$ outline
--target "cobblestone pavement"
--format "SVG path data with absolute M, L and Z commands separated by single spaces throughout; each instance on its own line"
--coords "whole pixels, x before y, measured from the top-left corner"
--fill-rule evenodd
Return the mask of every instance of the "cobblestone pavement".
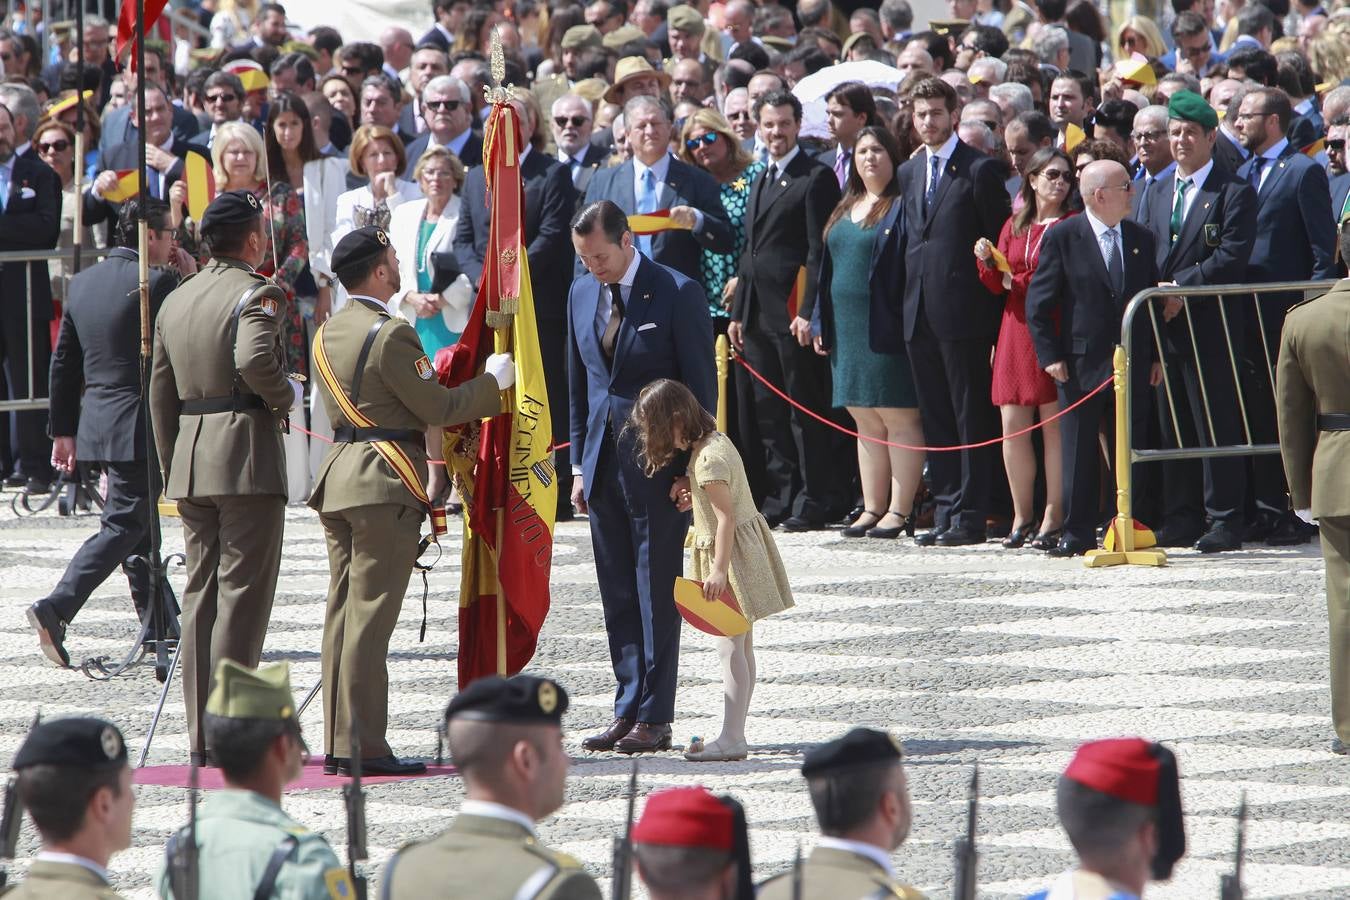
M 1212 558 L 1179 552 L 1165 569 L 1091 570 L 1033 552 L 980 548 L 918 550 L 910 541 L 844 541 L 835 532 L 778 536 L 796 591 L 797 608 L 756 625 L 759 683 L 748 728 L 753 755 L 741 764 L 695 764 L 672 752 L 643 760 L 641 790 L 695 782 L 735 794 L 748 806 L 757 879 L 785 870 L 799 842 L 809 850 L 813 818 L 798 768 L 804 748 L 860 723 L 888 729 L 903 739 L 915 808 L 913 835 L 894 857 L 901 875 L 934 898 L 950 895 L 952 841 L 963 829 L 965 787 L 972 763 L 981 764 L 980 896 L 1009 897 L 1034 888 L 1070 862 L 1053 810 L 1054 779 L 1078 741 L 1135 732 L 1169 742 L 1179 753 L 1190 851 L 1170 884 L 1148 894 L 1160 898 L 1216 898 L 1219 875 L 1230 869 L 1236 805 L 1245 790 L 1251 810 L 1246 875 L 1248 897 L 1350 897 L 1350 762 L 1329 753 L 1325 604 L 1316 545 L 1285 551 L 1262 547 Z M 573 855 L 607 885 L 612 839 L 622 825 L 628 764 L 617 756 L 581 752 L 579 739 L 610 719 L 613 686 L 585 521 L 559 526 L 551 610 L 532 669 L 562 680 L 573 698 L 565 726 L 574 761 L 566 806 L 540 828 L 544 841 Z M 75 547 L 96 526 L 93 518 L 17 518 L 0 510 L 0 676 L 7 700 L 0 714 L 0 762 L 7 765 L 34 713 L 107 715 L 123 727 L 134 752 L 146 733 L 159 686 L 146 668 L 109 685 L 46 664 L 23 618 L 23 608 L 53 586 Z M 454 688 L 458 540 L 453 537 L 432 577 L 428 638 L 419 644 L 420 582 L 414 580 L 391 647 L 391 744 L 403 755 L 430 756 L 437 717 Z M 327 564 L 318 519 L 294 508 L 287 516 L 286 553 L 264 658 L 291 660 L 297 693 L 317 678 Z M 459 780 L 442 776 L 368 788 L 372 870 L 403 844 L 443 830 L 463 794 Z M 116 884 L 131 896 L 146 898 L 165 837 L 185 818 L 183 790 L 146 786 L 139 789 L 134 848 L 113 860 Z M 716 654 L 709 637 L 685 629 L 675 741 L 717 734 L 722 704 Z M 120 573 L 97 594 L 67 636 L 73 658 L 122 653 L 136 632 Z M 285 805 L 297 818 L 322 831 L 343 854 L 343 813 L 336 789 L 292 793 Z M 187 761 L 181 693 L 174 687 L 150 756 L 151 765 Z M 182 548 L 176 522 L 166 519 L 166 553 Z M 321 710 L 316 703 L 303 719 L 309 735 L 320 734 Z M 33 850 L 34 832 L 25 827 L 21 852 Z

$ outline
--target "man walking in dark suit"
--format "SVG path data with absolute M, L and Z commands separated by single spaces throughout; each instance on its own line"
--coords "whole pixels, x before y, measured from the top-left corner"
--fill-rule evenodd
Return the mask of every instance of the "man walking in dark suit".
M 524 231 L 539 329 L 540 346 L 555 436 L 565 434 L 569 428 L 567 384 L 567 288 L 572 280 L 574 254 L 568 225 L 577 205 L 569 169 L 547 155 L 539 145 L 529 143 L 537 128 L 533 103 L 512 100 L 526 140 L 520 163 L 524 206 Z M 476 289 L 481 278 L 490 234 L 484 168 L 480 165 L 468 170 L 462 195 L 464 199 L 453 239 L 453 249 L 458 263 Z M 559 480 L 557 519 L 570 520 L 574 514 L 570 503 L 571 473 L 569 449 L 556 450 L 555 464 Z
M 980 283 L 972 248 L 981 237 L 995 242 L 1012 209 L 999 161 L 983 156 L 955 136 L 956 90 L 939 78 L 926 79 L 915 86 L 913 122 L 926 148 L 898 169 L 905 209 L 907 246 L 903 308 L 904 328 L 925 437 L 932 446 L 952 446 L 989 440 L 999 435 L 999 416 L 991 401 L 990 352 L 999 329 L 1001 310 Z M 995 461 L 993 448 L 930 454 L 929 487 L 936 500 L 933 529 L 918 536 L 919 545 L 961 546 L 985 541 L 985 513 Z
M 824 226 L 841 195 L 833 170 L 801 150 L 797 142 L 802 110 L 799 100 L 787 91 L 773 91 L 763 97 L 754 109 L 758 127 L 770 154 L 769 165 L 752 186 L 745 223 L 747 239 L 738 270 L 737 289 L 727 333 L 733 345 L 755 369 L 808 409 L 824 415 L 830 409 L 828 361 L 812 350 L 810 325 L 822 255 Z M 755 381 L 753 412 L 765 452 L 766 495 L 761 510 L 768 520 L 794 532 L 822 528 L 842 505 L 831 484 L 838 469 L 831 458 L 830 437 L 824 425 L 792 407 Z
M 1288 95 L 1277 88 L 1259 88 L 1244 95 L 1234 123 L 1240 140 L 1252 156 L 1237 172 L 1257 193 L 1256 235 L 1244 281 L 1252 283 L 1336 278 L 1334 255 L 1336 229 L 1330 205 L 1330 188 L 1325 170 L 1286 139 L 1293 111 Z M 1254 304 L 1259 317 L 1246 334 L 1244 390 L 1254 443 L 1275 443 L 1278 439 L 1275 424 L 1272 365 L 1277 355 L 1286 310 L 1301 298 L 1299 294 L 1259 294 Z M 1289 505 L 1284 474 L 1278 458 L 1258 455 L 1251 459 L 1255 513 L 1245 537 L 1277 545 L 1299 544 L 1308 540 L 1309 530 L 1297 521 Z
M 50 278 L 46 261 L 0 266 L 0 366 L 4 367 L 11 400 L 45 396 L 51 347 L 49 324 L 53 316 Z M 0 105 L 0 245 L 9 250 L 46 250 L 56 247 L 60 229 L 61 187 L 58 175 L 41 161 L 15 155 L 18 139 L 14 118 L 8 108 Z M 49 489 L 51 444 L 47 436 L 47 412 L 23 411 L 15 414 L 20 466 L 29 493 L 44 493 Z
M 104 259 L 71 279 L 51 369 L 50 410 L 55 464 L 62 472 L 74 472 L 77 463 L 99 463 L 108 480 L 100 530 L 79 548 L 53 592 L 29 608 L 27 618 L 39 637 L 43 653 L 60 666 L 70 666 L 64 640 L 66 629 L 91 595 L 120 564 L 126 573 L 137 612 L 142 616 L 150 604 L 148 568 L 127 563 L 129 557 L 148 554 L 153 500 L 160 488 L 148 475 L 144 408 L 141 395 L 139 274 L 137 245 L 137 203 L 124 204 L 116 235 L 118 243 Z M 190 255 L 173 248 L 168 206 L 161 201 L 147 201 L 149 265 L 162 268 L 173 259 L 187 275 L 196 270 Z M 151 319 L 178 281 L 178 271 L 160 268 L 152 270 L 150 285 Z
M 611 200 L 627 215 L 668 210 L 672 221 L 680 227 L 634 238 L 643 255 L 697 282 L 702 278 L 700 262 L 703 248 L 728 254 L 734 247 L 733 235 L 725 216 L 718 187 L 709 174 L 672 157 L 670 150 L 673 117 L 665 99 L 641 95 L 626 102 L 623 115 L 634 157 L 615 168 L 598 170 L 590 182 L 585 197 L 586 206 L 601 200 Z
M 1136 219 L 1153 233 L 1161 279 L 1184 286 L 1242 283 L 1255 234 L 1257 197 L 1250 186 L 1213 157 L 1218 125 L 1218 115 L 1197 93 L 1180 90 L 1171 97 L 1168 107 L 1168 140 L 1177 166 L 1154 184 L 1147 203 Z M 1179 299 L 1168 300 L 1162 310 L 1166 379 L 1160 398 L 1173 409 L 1160 415 L 1162 427 L 1177 446 L 1233 445 L 1245 442 L 1241 406 L 1230 352 L 1242 349 L 1246 304 L 1238 297 L 1194 298 L 1183 306 Z M 1160 546 L 1183 546 L 1193 543 L 1202 553 L 1239 549 L 1245 529 L 1246 461 L 1233 457 L 1167 461 L 1162 464 L 1164 519 L 1156 534 Z M 1174 420 L 1183 434 L 1171 434 Z M 1207 533 L 1204 526 L 1205 515 L 1212 521 Z
M 583 749 L 632 753 L 670 748 L 678 661 L 680 622 L 673 599 L 674 579 L 682 572 L 683 544 L 689 525 L 687 501 L 687 483 L 681 459 L 647 478 L 632 436 L 623 429 L 639 391 L 657 378 L 682 381 L 708 411 L 715 408 L 716 388 L 711 321 L 703 288 L 672 269 L 653 262 L 637 251 L 624 211 L 610 201 L 585 205 L 572 222 L 572 241 L 586 272 L 573 282 L 568 300 L 571 439 L 574 461 L 572 500 L 580 512 L 588 512 L 612 664 L 617 682 L 614 722 L 603 732 L 583 741 Z
M 1028 288 L 1027 321 L 1041 367 L 1056 381 L 1062 408 L 1082 399 L 1111 376 L 1114 347 L 1119 342 L 1122 316 L 1131 297 L 1158 282 L 1153 234 L 1127 218 L 1133 185 L 1124 167 L 1112 160 L 1090 163 L 1079 178 L 1086 213 L 1071 218 L 1047 230 L 1038 266 Z M 1099 509 L 1100 459 L 1098 439 L 1103 413 L 1110 408 L 1111 390 L 1101 391 L 1061 419 L 1064 491 L 1066 512 L 1062 540 L 1048 553 L 1061 557 L 1078 556 L 1094 548 Z M 1141 340 L 1132 345 L 1141 350 L 1133 361 L 1133 376 L 1141 381 L 1135 396 L 1143 396 L 1149 344 Z

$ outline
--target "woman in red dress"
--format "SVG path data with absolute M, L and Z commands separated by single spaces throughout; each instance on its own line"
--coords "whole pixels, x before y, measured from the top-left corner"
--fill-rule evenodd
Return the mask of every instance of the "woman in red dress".
M 1025 308 L 1027 288 L 1035 271 L 1046 230 L 1074 213 L 1078 203 L 1072 162 L 1060 149 L 1044 148 L 1033 157 L 1020 190 L 1022 204 L 1002 228 L 997 248 L 982 238 L 974 248 L 982 283 L 996 296 L 1006 296 L 1002 322 L 993 358 L 992 402 L 1000 407 L 1004 436 L 1030 428 L 1038 414 L 1043 421 L 1059 411 L 1054 381 L 1041 369 L 1027 326 Z M 1060 437 L 1057 421 L 1043 426 L 1046 503 L 1038 530 L 1034 521 L 1033 496 L 1037 467 L 1030 433 L 1004 440 L 1002 448 L 1014 506 L 1014 526 L 1002 546 L 1015 550 L 1028 542 L 1037 549 L 1048 549 L 1057 543 L 1063 516 Z

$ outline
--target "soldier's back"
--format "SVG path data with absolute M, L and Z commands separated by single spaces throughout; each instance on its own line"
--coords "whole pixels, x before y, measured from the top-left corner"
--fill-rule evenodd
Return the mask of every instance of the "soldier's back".
M 832 848 L 817 847 L 802 864 L 802 900 L 883 900 L 888 897 L 903 900 L 925 900 L 921 893 L 894 880 L 877 864 L 856 854 Z M 757 894 L 758 900 L 790 900 L 793 896 L 793 874 L 789 872 L 764 882 Z
M 380 896 L 395 900 L 428 900 L 473 897 L 477 900 L 507 900 L 533 898 L 540 900 L 601 900 L 600 888 L 575 859 L 542 846 L 522 825 L 501 819 L 474 815 L 460 815 L 447 831 L 429 841 L 402 849 L 385 867 L 383 878 L 387 881 Z
M 117 894 L 96 872 L 77 864 L 38 859 L 34 861 L 25 880 L 11 891 L 4 894 L 6 900 L 121 900 L 121 895 Z

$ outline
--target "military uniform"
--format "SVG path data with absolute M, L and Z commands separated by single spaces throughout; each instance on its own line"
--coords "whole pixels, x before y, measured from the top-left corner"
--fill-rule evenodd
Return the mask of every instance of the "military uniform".
M 204 750 L 199 724 L 216 660 L 229 657 L 253 668 L 258 663 L 273 601 L 280 560 L 287 486 L 281 427 L 296 396 L 285 375 L 278 327 L 286 299 L 281 289 L 237 259 L 214 258 L 169 295 L 157 319 L 149 404 L 167 498 L 178 500 L 188 561 L 182 630 L 183 685 L 191 751 L 200 755 Z M 257 199 L 243 192 L 226 192 L 217 197 L 203 217 L 202 230 L 209 234 L 214 224 L 262 216 Z
M 922 900 L 923 895 L 914 889 L 900 883 L 874 860 L 855 852 L 836 847 L 821 846 L 814 849 L 802 865 L 802 899 L 807 900 L 879 900 L 883 898 L 901 898 L 905 900 Z M 789 872 L 766 881 L 756 895 L 761 900 L 790 900 L 793 896 L 793 873 Z
M 1276 382 L 1276 398 L 1281 450 L 1293 509 L 1308 510 L 1317 518 L 1324 561 L 1330 636 L 1330 667 L 1333 727 L 1343 750 L 1350 741 L 1350 378 L 1350 350 L 1344 337 L 1350 330 L 1350 279 L 1342 279 L 1324 296 L 1290 308 L 1282 334 Z
M 386 655 L 418 550 L 419 530 L 426 514 L 426 504 L 414 494 L 372 443 L 371 429 L 351 420 L 325 377 L 320 375 L 321 394 L 336 437 L 317 474 L 308 504 L 318 512 L 326 535 L 331 575 L 322 646 L 325 753 L 338 759 L 349 758 L 351 721 L 356 718 L 363 758 L 379 758 L 392 754 L 385 737 L 388 696 Z M 330 368 L 346 401 L 350 403 L 405 453 L 423 486 L 427 469 L 423 433 L 428 426 L 453 425 L 498 414 L 502 406 L 497 382 L 486 373 L 454 389 L 442 387 L 413 327 L 373 298 L 352 294 L 352 301 L 326 323 L 314 340 L 315 371 Z M 346 235 L 333 252 L 332 267 L 339 272 L 370 241 L 382 252 L 389 246 L 384 232 L 369 226 Z
M 84 865 L 36 858 L 32 864 L 24 881 L 11 891 L 4 894 L 7 900 L 121 900 L 121 895 L 113 890 L 104 876 Z

